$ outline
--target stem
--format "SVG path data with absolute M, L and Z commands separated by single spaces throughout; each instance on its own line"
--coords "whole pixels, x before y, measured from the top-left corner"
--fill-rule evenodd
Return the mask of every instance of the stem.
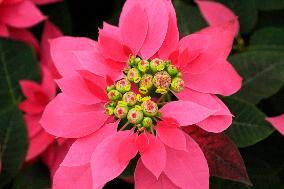
M 154 130 L 152 125 L 150 128 L 152 134 L 155 135 Z
M 165 94 L 161 95 L 161 96 L 156 103 L 157 103 L 161 102 L 164 98 L 166 94 Z
M 119 130 L 120 131 L 124 130 L 130 123 L 129 121 L 125 123 Z
M 169 102 L 161 102 L 156 104 L 159 106 L 161 106 L 167 104 Z

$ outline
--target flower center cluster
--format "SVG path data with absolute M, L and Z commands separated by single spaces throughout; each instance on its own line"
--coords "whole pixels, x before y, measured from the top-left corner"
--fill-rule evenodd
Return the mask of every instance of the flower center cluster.
M 109 102 L 106 106 L 106 113 L 110 116 L 114 116 L 118 119 L 120 119 L 122 123 L 126 123 L 121 128 L 121 130 L 125 129 L 131 125 L 131 126 L 141 132 L 145 130 L 154 131 L 153 127 L 160 118 L 159 108 L 171 100 L 168 98 L 171 92 L 180 93 L 184 87 L 184 82 L 181 77 L 181 74 L 175 66 L 171 64 L 171 62 L 167 60 L 165 61 L 157 58 L 148 60 L 143 60 L 139 57 L 131 56 L 128 61 L 128 66 L 124 71 L 124 77 L 116 82 L 112 85 L 106 88 Z

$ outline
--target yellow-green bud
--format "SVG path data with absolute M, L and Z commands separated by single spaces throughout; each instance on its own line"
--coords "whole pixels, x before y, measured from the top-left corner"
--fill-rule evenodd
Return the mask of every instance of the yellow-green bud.
M 177 68 L 173 65 L 168 65 L 167 70 L 167 71 L 171 76 L 175 76 L 178 72 Z
M 117 118 L 122 119 L 126 117 L 128 113 L 128 107 L 126 106 L 119 106 L 119 105 L 114 109 L 114 113 Z
M 127 103 L 128 106 L 133 106 L 137 103 L 136 94 L 133 92 L 126 92 L 123 96 L 123 101 Z
M 137 124 L 141 122 L 142 121 L 144 116 L 143 117 L 143 112 L 140 110 L 135 109 L 137 108 L 133 108 L 131 109 L 130 109 L 127 115 L 127 118 L 129 122 L 133 124 Z
M 148 117 L 144 117 L 143 121 L 142 122 L 142 126 L 146 128 L 151 128 L 149 127 L 153 126 L 153 122 L 152 118 Z
M 170 89 L 175 92 L 177 93 L 181 92 L 184 88 L 184 82 L 181 78 L 177 77 L 172 80 Z
M 108 96 L 109 100 L 114 101 L 119 100 L 120 99 L 122 95 L 121 94 L 118 90 L 110 90 L 112 91 L 108 92 Z
M 116 90 L 117 90 L 122 93 L 125 94 L 123 93 L 127 92 L 131 90 L 131 84 L 128 80 L 124 78 L 125 79 L 122 79 L 118 81 L 117 82 L 115 86 L 116 86 Z
M 140 78 L 141 80 L 141 75 L 138 69 L 136 68 L 132 68 L 128 71 L 127 75 L 127 79 L 131 82 L 135 82 L 133 81 L 138 79 L 136 78 Z
M 158 110 L 158 105 L 154 102 L 150 100 L 146 100 L 148 101 L 144 101 L 141 105 L 142 109 L 144 114 L 148 116 L 155 116 L 157 114 Z
M 150 65 L 148 61 L 147 60 L 143 60 L 138 63 L 138 68 L 141 72 L 145 72 L 149 70 Z
M 165 69 L 166 64 L 163 60 L 157 58 L 153 59 L 150 63 L 150 66 L 151 70 L 155 73 L 159 71 L 161 71 Z
M 113 85 L 109 85 L 111 86 L 107 86 L 107 92 L 111 92 L 110 91 L 115 89 L 115 86 Z

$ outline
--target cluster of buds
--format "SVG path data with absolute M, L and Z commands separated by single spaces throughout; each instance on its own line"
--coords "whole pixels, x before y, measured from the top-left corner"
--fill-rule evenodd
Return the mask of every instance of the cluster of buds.
M 107 94 L 110 101 L 106 107 L 106 113 L 110 116 L 114 116 L 126 123 L 125 126 L 132 125 L 140 131 L 144 131 L 145 129 L 153 131 L 153 127 L 158 119 L 160 118 L 159 107 L 156 100 L 155 100 L 171 91 L 177 93 L 184 89 L 184 82 L 181 78 L 181 75 L 177 68 L 169 61 L 165 61 L 156 58 L 152 60 L 143 60 L 138 57 L 130 56 L 128 63 L 129 67 L 124 71 L 125 77 L 118 81 L 113 85 L 107 87 Z

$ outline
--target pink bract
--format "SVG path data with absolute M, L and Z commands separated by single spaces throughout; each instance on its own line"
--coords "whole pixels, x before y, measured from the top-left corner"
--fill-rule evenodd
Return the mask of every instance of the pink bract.
M 39 155 L 54 141 L 55 137 L 45 132 L 39 122 L 39 121 L 46 106 L 56 95 L 57 88 L 53 78 L 58 74 L 54 67 L 53 63 L 50 57 L 49 48 L 47 41 L 53 37 L 57 37 L 62 35 L 56 27 L 51 23 L 47 21 L 45 24 L 43 38 L 42 36 L 42 41 L 40 54 L 41 58 L 41 64 L 40 62 L 42 78 L 41 84 L 32 81 L 24 80 L 20 81 L 20 85 L 23 93 L 26 98 L 23 102 L 19 104 L 19 108 L 25 113 L 24 118 L 27 127 L 29 140 L 29 145 L 28 152 L 26 158 L 27 161 L 31 160 Z
M 266 118 L 266 120 L 272 124 L 275 129 L 283 135 L 284 135 L 284 114 L 280 115 L 279 116 Z
M 175 12 L 171 1 L 165 0 L 149 0 L 145 1 L 133 0 L 127 0 L 124 6 L 120 18 L 118 27 L 104 23 L 103 28 L 99 30 L 98 42 L 86 38 L 72 37 L 61 37 L 50 41 L 51 53 L 55 65 L 62 78 L 56 81 L 62 92 L 47 105 L 40 122 L 47 132 L 58 137 L 76 139 L 54 176 L 53 181 L 53 188 L 75 188 L 79 186 L 84 189 L 101 188 L 109 181 L 119 176 L 125 169 L 134 157 L 140 157 L 135 172 L 135 187 L 141 189 L 146 189 L 150 186 L 156 189 L 169 188 L 185 189 L 189 188 L 202 189 L 209 189 L 209 172 L 207 162 L 202 151 L 194 140 L 182 130 L 183 126 L 197 125 L 210 132 L 221 132 L 228 128 L 232 121 L 232 115 L 226 106 L 216 95 L 229 96 L 240 89 L 242 79 L 226 59 L 230 52 L 235 34 L 235 19 L 220 25 L 209 27 L 197 33 L 186 36 L 180 40 Z M 121 128 L 120 118 L 107 115 L 106 108 L 109 102 L 106 88 L 124 77 L 123 71 L 127 66 L 132 57 L 138 57 L 143 60 L 167 60 L 178 69 L 184 82 L 184 89 L 178 92 L 171 91 L 177 97 L 177 101 L 168 102 L 159 109 L 161 116 L 155 121 L 156 125 L 152 127 L 155 131 L 139 130 L 135 127 L 129 130 Z M 137 92 L 138 88 L 133 87 L 133 91 Z M 153 99 L 156 103 L 160 101 Z

